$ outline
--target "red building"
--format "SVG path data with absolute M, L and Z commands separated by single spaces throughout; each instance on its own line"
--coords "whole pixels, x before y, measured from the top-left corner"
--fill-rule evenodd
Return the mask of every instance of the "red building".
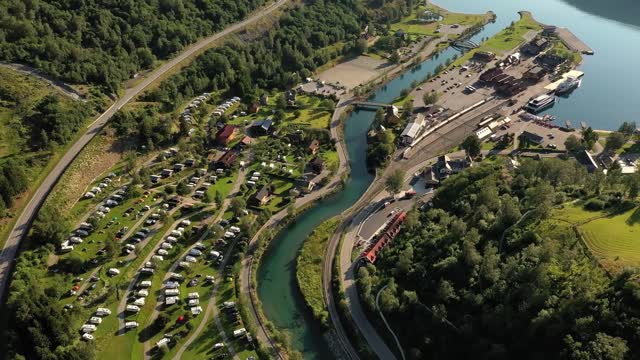
M 379 236 L 374 245 L 368 248 L 361 256 L 368 261 L 373 264 L 376 260 L 379 253 L 386 245 L 396 237 L 400 230 L 401 226 L 406 219 L 406 212 L 401 212 L 394 216 L 394 217 L 391 221 L 385 228 L 383 234 Z
M 227 124 L 217 132 L 216 137 L 216 143 L 220 145 L 227 145 L 232 141 L 235 136 L 237 129 L 235 126 Z

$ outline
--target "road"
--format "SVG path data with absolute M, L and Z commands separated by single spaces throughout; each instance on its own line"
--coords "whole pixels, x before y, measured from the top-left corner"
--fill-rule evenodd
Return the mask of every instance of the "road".
M 0 66 L 34 77 L 48 84 L 59 91 L 64 95 L 74 100 L 79 100 L 86 101 L 83 96 L 70 86 L 62 81 L 53 78 L 44 73 L 37 69 L 25 64 L 5 63 L 0 63 Z
M 346 295 L 349 312 L 355 324 L 373 352 L 381 359 L 395 359 L 393 353 L 382 339 L 375 328 L 370 322 L 362 308 L 355 283 L 355 264 L 351 262 L 351 253 L 354 245 L 357 240 L 356 233 L 360 223 L 366 219 L 369 214 L 375 207 L 376 199 L 380 201 L 384 188 L 384 179 L 392 172 L 396 170 L 408 171 L 408 178 L 421 167 L 428 163 L 439 154 L 462 142 L 465 137 L 475 130 L 477 124 L 486 113 L 495 111 L 495 109 L 502 106 L 502 102 L 492 101 L 444 126 L 432 134 L 426 137 L 414 148 L 413 155 L 408 159 L 403 159 L 399 150 L 396 154 L 394 161 L 380 174 L 376 178 L 361 198 L 349 209 L 342 214 L 344 220 L 334 235 L 330 238 L 323 266 L 323 286 L 325 294 L 325 299 L 332 322 L 337 327 L 342 329 L 332 290 L 331 278 L 336 252 L 340 251 L 339 278 Z M 341 237 L 346 232 L 342 247 L 338 250 Z
M 216 324 L 228 350 L 232 355 L 234 359 L 238 359 L 232 345 L 227 341 L 227 337 L 217 315 L 216 301 L 215 298 L 219 286 L 224 277 L 222 275 L 216 282 L 212 291 L 210 297 L 203 319 L 195 330 L 188 339 L 177 352 L 173 359 L 180 359 L 189 346 L 193 343 L 208 324 L 209 317 L 214 316 L 216 320 Z M 245 183 L 246 175 L 246 169 L 241 169 L 234 185 L 229 194 L 224 200 L 220 210 L 214 219 L 205 223 L 215 225 L 220 221 L 229 207 L 232 199 L 238 196 L 241 184 Z M 223 269 L 227 266 L 233 249 L 238 239 L 237 236 L 230 245 L 224 256 L 224 260 L 218 267 L 218 273 L 222 274 Z M 205 240 L 211 230 L 207 230 L 200 240 L 201 241 Z M 145 358 L 147 358 L 148 350 L 148 340 L 145 344 Z M 157 315 L 157 308 L 156 308 L 150 322 L 154 320 Z M 185 257 L 183 255 L 180 260 Z
M 117 111 L 141 93 L 144 89 L 191 56 L 206 48 L 219 39 L 263 18 L 288 2 L 288 0 L 277 0 L 276 2 L 258 11 L 254 15 L 188 47 L 180 54 L 152 72 L 134 87 L 126 90 L 125 94 L 88 126 L 86 131 L 67 151 L 36 190 L 18 218 L 0 254 L 0 306 L 4 301 L 5 288 L 8 282 L 13 262 L 21 241 L 27 233 L 36 215 L 42 204 L 62 175 L 79 153 L 100 131 Z
M 242 261 L 242 266 L 240 274 L 240 290 L 249 301 L 249 313 L 254 323 L 258 326 L 256 335 L 254 334 L 260 343 L 270 346 L 274 357 L 284 358 L 277 349 L 275 342 L 271 338 L 262 321 L 257 306 L 257 301 L 255 292 L 251 284 L 252 267 L 254 266 L 254 261 L 253 254 L 256 248 L 256 243 L 262 232 L 269 228 L 277 226 L 287 215 L 287 210 L 285 209 L 273 215 L 260 229 L 259 229 L 251 240 L 248 246 L 247 254 Z M 353 100 L 350 94 L 345 94 L 339 100 L 332 117 L 330 130 L 332 139 L 336 139 L 336 146 L 340 162 L 339 168 L 331 182 L 328 185 L 301 198 L 297 198 L 295 204 L 297 209 L 327 195 L 332 192 L 335 188 L 341 184 L 341 176 L 347 171 L 348 165 L 348 157 L 345 146 L 340 136 L 341 126 L 341 118 L 348 106 Z M 357 354 L 351 345 L 338 319 L 334 324 L 339 340 L 342 345 L 349 354 L 355 354 L 354 359 L 358 359 Z

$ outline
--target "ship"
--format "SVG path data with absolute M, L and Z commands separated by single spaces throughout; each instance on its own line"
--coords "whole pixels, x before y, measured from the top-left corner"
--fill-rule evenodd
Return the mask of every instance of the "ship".
M 573 90 L 580 86 L 581 82 L 582 81 L 578 78 L 574 77 L 567 77 L 567 79 L 558 86 L 556 90 L 556 94 L 565 94 L 572 91 Z
M 546 94 L 535 97 L 526 105 L 526 110 L 532 113 L 538 113 L 552 106 L 556 102 L 555 96 Z

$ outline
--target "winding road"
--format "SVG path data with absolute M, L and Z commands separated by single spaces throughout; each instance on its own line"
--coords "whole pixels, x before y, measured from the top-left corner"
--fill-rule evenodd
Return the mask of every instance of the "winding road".
M 177 56 L 153 71 L 135 86 L 126 90 L 125 94 L 88 126 L 85 132 L 67 151 L 36 190 L 18 218 L 0 254 L 0 306 L 4 301 L 5 288 L 9 279 L 15 256 L 19 248 L 21 240 L 25 237 L 35 217 L 44 201 L 65 171 L 84 147 L 98 134 L 116 112 L 140 94 L 150 85 L 183 62 L 188 60 L 192 56 L 212 45 L 216 41 L 257 21 L 270 14 L 287 3 L 289 0 L 277 0 L 277 1 L 257 11 L 250 17 L 240 22 L 234 24 L 215 34 L 201 40 L 188 47 Z

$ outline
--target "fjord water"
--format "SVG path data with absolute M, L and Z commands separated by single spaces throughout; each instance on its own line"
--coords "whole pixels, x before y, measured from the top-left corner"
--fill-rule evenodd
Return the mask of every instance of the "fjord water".
M 555 106 L 545 112 L 556 116 L 559 123 L 563 123 L 568 119 L 576 127 L 583 121 L 594 128 L 601 129 L 614 130 L 624 121 L 640 121 L 638 104 L 640 97 L 637 86 L 640 82 L 640 70 L 637 65 L 640 53 L 640 3 L 636 0 L 617 0 L 613 1 L 589 0 L 435 0 L 437 5 L 456 12 L 475 13 L 491 10 L 497 15 L 497 23 L 502 29 L 518 18 L 517 12 L 521 10 L 529 10 L 539 22 L 568 28 L 595 51 L 595 56 L 585 55 L 580 70 L 585 72 L 582 85 L 567 98 L 559 98 Z
M 492 9 L 497 15 L 497 22 L 488 25 L 471 39 L 477 42 L 482 38 L 492 36 L 518 17 L 517 10 L 530 10 L 538 20 L 545 23 L 568 27 L 594 49 L 596 56 L 586 56 L 582 69 L 586 74 L 583 85 L 567 99 L 562 99 L 548 112 L 557 116 L 561 121 L 570 120 L 576 125 L 582 120 L 597 128 L 614 129 L 623 121 L 635 119 L 635 92 L 633 87 L 640 79 L 640 73 L 632 67 L 640 51 L 635 45 L 640 44 L 640 28 L 632 22 L 640 21 L 640 17 L 616 16 L 615 12 L 603 12 L 602 17 L 592 14 L 601 11 L 596 7 L 605 5 L 594 0 L 465 0 L 438 0 L 437 5 L 459 12 L 482 13 Z M 305 239 L 321 222 L 346 210 L 364 193 L 374 177 L 366 171 L 366 133 L 375 113 L 368 111 L 359 111 L 352 114 L 346 122 L 344 134 L 351 165 L 351 176 L 343 190 L 321 202 L 298 218 L 296 222 L 282 231 L 273 241 L 264 255 L 257 274 L 258 294 L 263 306 L 264 313 L 275 326 L 289 334 L 293 348 L 302 352 L 305 359 L 332 359 L 327 344 L 323 339 L 321 329 L 311 317 L 297 287 L 295 275 L 296 256 Z M 415 80 L 420 80 L 458 52 L 450 48 L 441 53 L 436 59 L 428 60 L 385 85 L 372 96 L 371 100 L 378 102 L 390 102 Z M 629 4 L 627 10 L 619 9 L 623 13 L 634 11 L 637 16 L 638 5 L 632 4 L 632 0 L 618 0 Z M 593 3 L 588 10 L 581 5 Z
M 342 190 L 326 199 L 299 217 L 296 222 L 284 229 L 273 241 L 263 256 L 257 275 L 258 295 L 262 303 L 265 315 L 276 327 L 287 332 L 290 336 L 293 348 L 302 352 L 305 359 L 332 359 L 327 345 L 322 336 L 322 331 L 310 315 L 297 286 L 295 273 L 296 259 L 299 250 L 310 233 L 323 221 L 341 213 L 357 201 L 372 182 L 373 176 L 366 171 L 366 134 L 373 120 L 375 113 L 371 111 L 356 111 L 351 114 L 345 124 L 344 133 L 351 169 L 350 178 Z M 444 63 L 458 52 L 451 48 L 441 53 L 436 59 L 428 60 L 391 81 L 374 93 L 370 100 L 377 102 L 389 103 L 415 80 L 421 81 L 440 64 Z M 501 30 L 497 24 L 488 24 L 483 31 L 473 37 L 474 42 L 485 36 L 490 36 Z

